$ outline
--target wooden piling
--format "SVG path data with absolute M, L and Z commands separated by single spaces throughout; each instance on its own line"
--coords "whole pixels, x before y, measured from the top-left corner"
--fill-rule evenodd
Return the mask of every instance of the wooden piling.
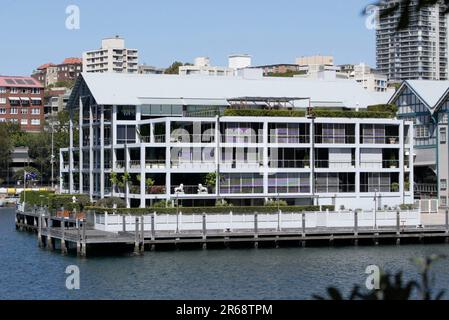
M 203 213 L 202 218 L 202 237 L 203 241 L 202 245 L 202 249 L 205 250 L 207 249 L 207 245 L 206 241 L 207 237 L 207 226 L 206 215 L 207 214 Z
M 254 215 L 254 238 L 257 239 L 258 239 L 258 215 L 256 212 Z M 259 245 L 258 241 L 255 241 L 254 244 L 254 248 L 257 249 Z
M 138 255 L 140 254 L 139 243 L 139 219 L 137 216 L 135 219 L 135 231 L 134 248 L 134 252 L 133 250 L 134 255 Z
M 144 216 L 142 216 L 141 219 L 141 230 L 140 243 L 141 241 L 140 250 L 140 254 L 143 255 L 145 250 L 145 245 L 144 222 Z

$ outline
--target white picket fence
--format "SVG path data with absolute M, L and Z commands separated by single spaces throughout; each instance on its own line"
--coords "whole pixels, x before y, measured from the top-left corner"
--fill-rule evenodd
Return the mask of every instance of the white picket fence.
M 207 214 L 204 222 L 202 214 L 184 215 L 155 214 L 143 216 L 144 231 L 152 231 L 152 215 L 154 218 L 154 231 L 179 231 L 194 232 L 203 230 L 203 222 L 207 231 L 254 231 L 256 215 L 248 214 L 235 214 L 231 212 L 226 214 Z M 304 213 L 306 229 L 323 228 L 355 228 L 355 212 L 308 212 Z M 303 225 L 303 213 L 276 213 L 272 214 L 257 214 L 257 230 L 276 230 L 301 229 Z M 136 217 L 116 215 L 105 213 L 95 213 L 95 229 L 110 232 L 116 232 L 127 231 L 132 232 L 136 230 Z M 397 225 L 397 212 L 390 211 L 386 212 L 371 212 L 367 211 L 357 213 L 357 224 L 359 228 L 372 228 L 376 225 L 380 227 L 393 227 Z M 399 218 L 401 226 L 414 227 L 421 225 L 421 216 L 419 211 L 402 211 Z M 139 220 L 139 231 L 141 228 L 141 221 Z
M 420 200 L 417 200 L 415 204 L 419 209 L 421 213 L 426 214 L 438 214 L 439 212 L 439 200 L 437 199 L 424 199 Z

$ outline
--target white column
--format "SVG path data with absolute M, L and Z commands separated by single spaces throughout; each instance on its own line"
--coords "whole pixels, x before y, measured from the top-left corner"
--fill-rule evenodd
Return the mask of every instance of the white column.
M 171 191 L 171 144 L 170 140 L 171 134 L 171 121 L 170 119 L 166 119 L 165 124 L 165 134 L 166 156 L 166 193 L 167 199 L 170 199 Z
M 104 170 L 105 166 L 104 155 L 104 150 L 105 146 L 104 141 L 104 106 L 100 106 L 101 110 L 100 117 L 100 197 L 104 199 L 105 189 L 105 175 Z
M 405 193 L 404 187 L 404 180 L 405 176 L 404 174 L 405 166 L 404 168 L 405 163 L 404 158 L 405 147 L 404 140 L 404 121 L 401 121 L 401 123 L 399 127 L 399 141 L 400 145 L 399 154 L 399 166 L 400 170 L 399 177 L 399 187 L 400 185 L 399 191 L 401 195 L 401 203 L 404 203 L 405 201 L 404 197 Z
M 81 98 L 80 97 L 79 108 L 79 143 L 79 181 L 80 187 L 79 185 L 80 194 L 84 194 L 83 185 L 83 162 L 84 164 L 83 155 L 83 108 L 83 103 Z
M 94 162 L 93 149 L 93 118 L 92 107 L 93 106 L 89 105 L 89 190 L 90 188 L 89 193 L 91 201 L 93 201 L 94 186 L 93 171 Z
M 73 189 L 73 151 L 74 143 L 73 139 L 74 137 L 73 132 L 74 128 L 73 121 L 73 110 L 71 107 L 70 111 L 69 128 L 69 193 L 73 195 L 74 190 Z
M 141 200 L 140 207 L 145 209 L 146 205 L 146 189 L 145 191 L 146 182 L 145 184 L 146 178 L 146 149 L 142 143 L 140 146 L 140 159 L 141 167 L 140 174 L 141 178 L 140 185 L 140 192 Z
M 355 152 L 355 167 L 356 171 L 355 176 L 355 189 L 356 197 L 360 199 L 360 171 L 361 167 L 360 162 L 361 158 L 360 137 L 360 124 L 358 121 L 355 125 L 355 147 L 356 145 Z
M 266 119 L 263 124 L 263 140 L 262 144 L 263 148 L 263 186 L 264 194 L 268 195 L 269 193 L 269 184 L 268 186 L 269 180 L 269 133 L 268 131 L 269 127 L 268 122 Z
M 62 173 L 64 161 L 63 158 L 63 153 L 60 148 L 59 152 L 59 156 L 60 164 L 59 168 L 60 168 L 59 172 L 59 176 L 60 192 L 62 192 L 63 188 L 63 175 Z

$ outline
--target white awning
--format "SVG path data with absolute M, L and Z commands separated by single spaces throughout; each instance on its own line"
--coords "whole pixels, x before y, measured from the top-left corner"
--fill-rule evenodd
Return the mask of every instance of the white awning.
M 184 105 L 195 106 L 228 106 L 230 105 L 226 99 L 183 99 L 184 101 Z
M 183 99 L 162 98 L 139 98 L 139 101 L 144 105 L 183 105 Z
M 31 100 L 37 101 L 41 101 L 43 99 L 39 98 L 33 98 L 35 97 L 31 98 Z
M 9 100 L 12 101 L 20 101 L 20 98 L 13 97 L 9 97 Z
M 181 98 L 175 99 L 177 98 L 139 98 L 140 102 L 145 105 L 177 105 L 200 106 L 229 106 L 228 100 L 224 99 L 199 99 Z
M 26 97 L 20 97 L 20 100 L 25 101 L 30 101 L 30 98 Z

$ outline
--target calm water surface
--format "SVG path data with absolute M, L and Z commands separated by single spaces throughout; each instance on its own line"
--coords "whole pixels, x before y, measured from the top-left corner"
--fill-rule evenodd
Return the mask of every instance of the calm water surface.
M 449 245 L 429 245 L 329 248 L 253 249 L 190 251 L 147 252 L 144 257 L 94 257 L 87 259 L 79 259 L 74 256 L 62 256 L 57 252 L 51 252 L 37 248 L 36 235 L 16 231 L 14 225 L 14 210 L 0 209 L 0 299 L 310 299 L 313 294 L 323 294 L 328 286 L 336 286 L 347 292 L 356 284 L 363 284 L 366 278 L 364 271 L 367 266 L 374 264 L 388 271 L 404 270 L 407 278 L 417 278 L 417 270 L 409 261 L 411 257 L 438 254 L 449 255 Z M 66 277 L 65 270 L 68 265 L 79 265 L 81 277 L 81 289 L 76 291 L 68 291 L 65 286 Z M 449 260 L 437 263 L 433 268 L 438 288 L 449 288 Z

